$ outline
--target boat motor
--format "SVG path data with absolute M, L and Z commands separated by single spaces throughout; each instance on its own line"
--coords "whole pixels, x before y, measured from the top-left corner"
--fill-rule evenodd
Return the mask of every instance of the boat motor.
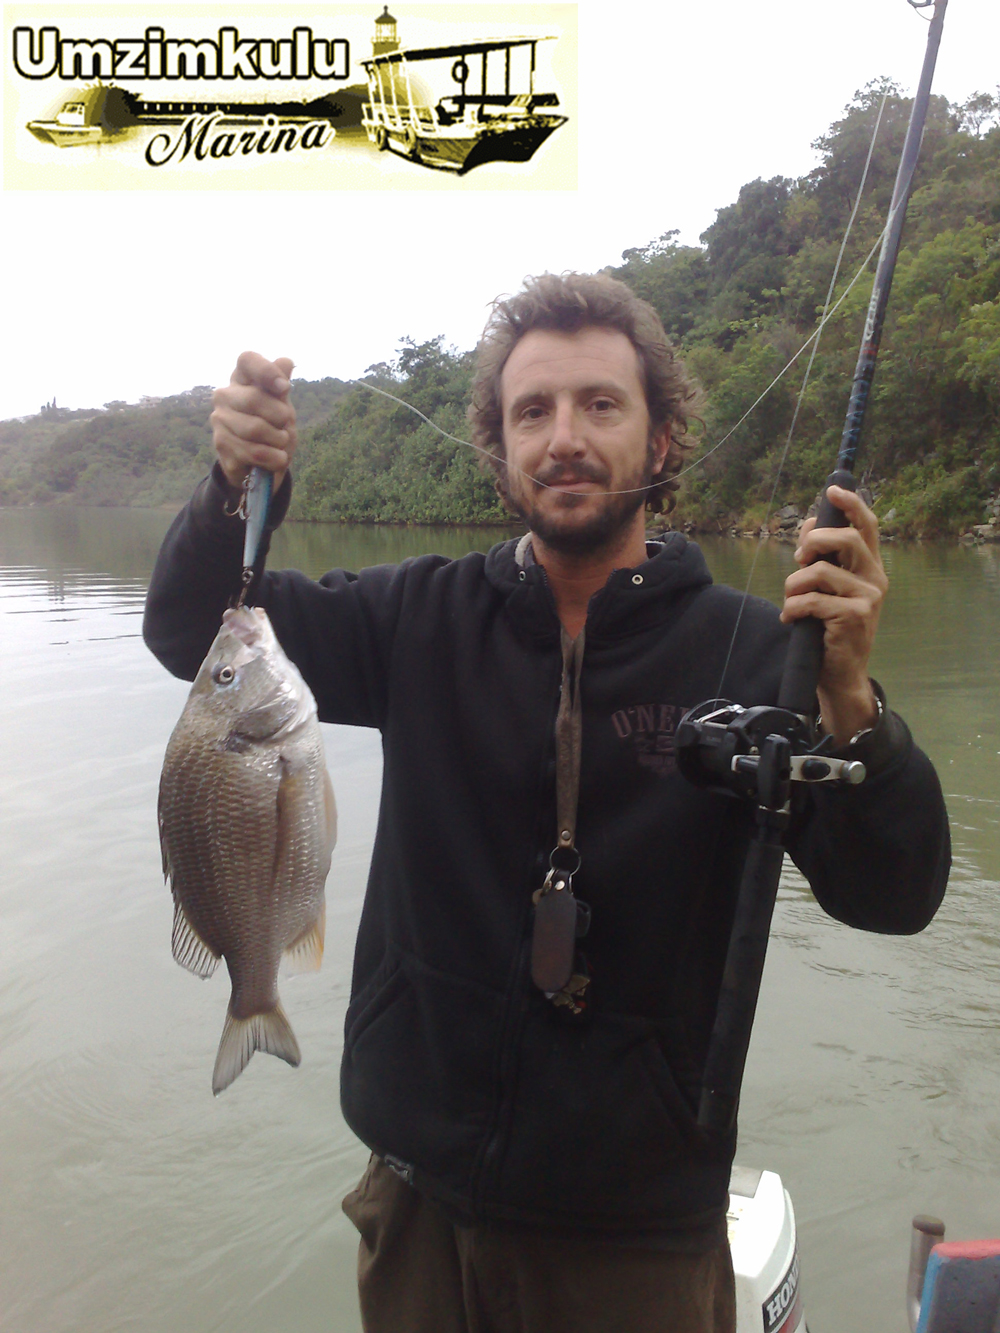
M 776 1172 L 734 1165 L 730 1178 L 727 1224 L 735 1280 L 737 1333 L 807 1333 L 803 1310 L 795 1218 L 791 1199 Z

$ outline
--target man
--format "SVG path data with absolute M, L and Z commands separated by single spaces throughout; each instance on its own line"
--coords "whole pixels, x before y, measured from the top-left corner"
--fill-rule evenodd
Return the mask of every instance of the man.
M 936 775 L 866 674 L 885 586 L 875 518 L 855 494 L 833 491 L 850 528 L 804 532 L 782 610 L 713 585 L 699 550 L 678 534 L 645 544 L 643 500 L 660 506 L 679 467 L 690 387 L 651 308 L 608 277 L 544 276 L 496 308 L 481 346 L 471 414 L 475 440 L 493 456 L 501 492 L 528 524 L 528 536 L 452 562 L 436 556 L 311 582 L 295 571 L 260 573 L 253 594 L 316 695 L 321 719 L 380 727 L 385 755 L 383 797 L 347 1015 L 341 1092 L 345 1118 L 374 1152 L 368 1172 L 344 1205 L 361 1232 L 360 1287 L 365 1328 L 376 1333 L 731 1333 L 736 1318 L 724 1216 L 735 1135 L 705 1135 L 694 1118 L 752 812 L 741 803 L 690 786 L 673 769 L 672 734 L 684 710 L 719 693 L 746 705 L 775 701 L 790 621 L 813 614 L 825 622 L 825 660 L 818 693 L 824 728 L 870 768 L 863 788 L 813 790 L 787 841 L 824 909 L 847 924 L 894 933 L 921 930 L 940 903 L 949 863 L 947 826 Z M 288 363 L 245 354 L 212 413 L 219 465 L 169 531 L 150 587 L 146 641 L 176 674 L 192 677 L 239 582 L 242 533 L 225 511 L 251 464 L 276 473 L 275 523 L 288 505 L 286 473 L 296 445 Z M 549 867 L 569 851 L 575 895 L 589 907 L 590 929 L 573 941 L 572 978 L 542 984 L 534 945 Z

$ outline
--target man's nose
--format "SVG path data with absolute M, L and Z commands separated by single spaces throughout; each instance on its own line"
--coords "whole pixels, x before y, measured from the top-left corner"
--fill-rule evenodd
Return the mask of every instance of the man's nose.
M 576 456 L 584 452 L 584 446 L 580 429 L 580 422 L 573 403 L 567 400 L 557 400 L 554 408 L 553 425 L 549 445 L 549 454 L 562 458 Z

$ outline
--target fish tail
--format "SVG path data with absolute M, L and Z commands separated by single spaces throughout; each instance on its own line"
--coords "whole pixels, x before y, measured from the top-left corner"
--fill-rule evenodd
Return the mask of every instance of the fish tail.
M 278 1056 L 293 1066 L 298 1066 L 301 1059 L 300 1049 L 289 1021 L 278 1002 L 274 1009 L 242 1019 L 233 1016 L 231 1005 L 227 1013 L 213 1073 L 213 1093 L 217 1095 L 232 1083 L 244 1069 L 255 1051 L 259 1050 Z

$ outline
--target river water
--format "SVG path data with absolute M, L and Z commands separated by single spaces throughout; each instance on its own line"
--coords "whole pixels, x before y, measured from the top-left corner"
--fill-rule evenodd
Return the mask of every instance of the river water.
M 355 932 L 376 818 L 381 760 L 378 736 L 358 729 L 323 727 L 342 830 L 328 885 L 327 951 L 322 972 L 283 982 L 284 999 L 304 1055 L 299 1071 L 260 1055 L 227 1095 L 213 1100 L 209 1082 L 229 990 L 225 970 L 201 984 L 170 958 L 171 903 L 160 870 L 154 803 L 163 750 L 188 691 L 146 653 L 139 634 L 144 590 L 169 516 L 152 511 L 0 510 L 0 657 L 3 754 L 0 801 L 0 1329 L 14 1333 L 357 1333 L 354 1234 L 338 1206 L 368 1157 L 338 1114 L 337 1075 Z M 1000 1234 L 1000 912 L 1000 547 L 887 547 L 892 588 L 872 668 L 940 770 L 951 815 L 956 858 L 949 895 L 931 928 L 912 939 L 865 935 L 828 920 L 794 873 L 783 882 L 744 1091 L 739 1161 L 780 1171 L 797 1207 L 806 1309 L 812 1333 L 902 1332 L 910 1215 L 921 1210 L 943 1215 L 952 1238 Z M 433 549 L 452 555 L 499 540 L 497 531 L 288 526 L 277 535 L 271 561 L 317 574 L 334 565 L 355 568 Z M 743 587 L 755 544 L 704 542 L 716 578 Z M 752 590 L 777 600 L 792 559 L 788 546 L 762 546 Z

